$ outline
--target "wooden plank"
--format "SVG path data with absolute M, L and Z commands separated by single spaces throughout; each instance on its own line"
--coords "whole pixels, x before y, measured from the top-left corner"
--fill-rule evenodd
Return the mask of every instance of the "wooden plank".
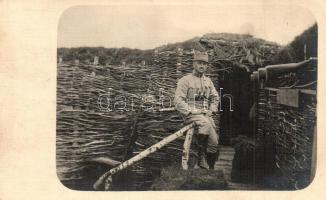
M 315 90 L 305 89 L 301 89 L 300 92 L 304 94 L 313 95 L 317 95 L 317 91 Z
M 89 162 L 92 163 L 90 162 L 105 164 L 112 167 L 113 166 L 115 166 L 121 164 L 121 162 L 119 161 L 117 161 L 107 157 L 95 157 L 97 158 L 92 158 L 85 160 L 85 162 Z
M 281 89 L 277 91 L 277 103 L 280 104 L 289 106 L 294 107 L 299 107 L 299 90 L 297 89 Z
M 306 89 L 299 89 L 300 93 L 312 95 L 317 95 L 317 91 L 316 90 Z M 266 87 L 263 89 L 270 91 L 276 92 L 280 90 L 281 89 L 276 88 L 272 88 Z
M 263 89 L 276 92 L 280 89 L 274 88 L 264 87 L 266 88 Z
M 228 146 L 222 146 L 221 145 L 219 158 L 215 165 L 215 170 L 221 170 L 224 172 L 225 178 L 228 181 L 232 180 L 231 179 L 232 163 L 234 155 L 235 152 L 233 148 Z

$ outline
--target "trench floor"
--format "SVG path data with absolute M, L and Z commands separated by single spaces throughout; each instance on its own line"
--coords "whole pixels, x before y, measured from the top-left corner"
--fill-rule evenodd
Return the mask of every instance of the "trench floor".
M 222 146 L 220 150 L 220 153 L 219 158 L 215 165 L 215 170 L 222 170 L 224 173 L 225 178 L 228 184 L 227 190 L 263 190 L 266 188 L 261 188 L 263 187 L 257 185 L 247 184 L 232 182 L 231 179 L 232 163 L 235 152 L 234 148 L 230 146 Z

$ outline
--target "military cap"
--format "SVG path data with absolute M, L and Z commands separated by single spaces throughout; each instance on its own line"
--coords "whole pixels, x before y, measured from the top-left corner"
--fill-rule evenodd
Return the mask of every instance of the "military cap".
M 208 54 L 203 52 L 195 52 L 194 55 L 194 59 L 192 60 L 197 61 L 203 61 L 208 63 Z

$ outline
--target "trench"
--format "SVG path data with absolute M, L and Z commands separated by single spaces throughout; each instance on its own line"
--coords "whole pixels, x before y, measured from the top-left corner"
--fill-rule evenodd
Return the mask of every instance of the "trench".
M 218 83 L 215 84 L 220 86 L 220 91 L 221 99 L 219 121 L 219 133 L 220 137 L 219 142 L 221 146 L 221 152 L 220 159 L 217 161 L 215 169 L 224 170 L 225 178 L 234 185 L 233 189 L 237 189 L 236 183 L 231 182 L 232 160 L 233 162 L 234 150 L 232 140 L 241 135 L 252 137 L 253 133 L 253 127 L 249 118 L 249 112 L 253 102 L 253 92 L 251 88 L 250 73 L 243 68 L 234 68 L 232 72 L 220 73 Z M 153 180 L 159 177 L 163 166 L 153 158 L 149 158 L 131 168 L 130 170 L 124 170 L 114 177 L 114 183 L 111 189 L 119 191 L 134 190 L 148 190 L 151 186 Z M 99 176 L 110 169 L 105 163 L 87 163 L 79 176 L 84 177 L 80 180 L 62 181 L 66 187 L 78 190 L 93 190 L 93 185 Z M 140 150 L 137 147 L 136 143 L 140 138 L 144 137 L 139 122 L 145 119 L 144 114 L 140 112 L 134 115 L 133 119 L 129 123 L 131 128 L 125 130 L 125 134 L 129 134 L 130 137 L 126 143 L 124 156 L 119 159 L 126 160 L 137 154 Z M 178 141 L 176 145 L 182 146 L 182 141 Z M 171 164 L 171 159 L 163 161 Z M 197 147 L 192 146 L 194 153 Z M 161 116 L 157 118 L 167 118 L 169 117 Z M 181 156 L 175 160 L 181 161 Z M 172 128 L 169 132 L 177 130 Z M 153 162 L 156 167 L 152 168 Z M 166 116 L 169 116 L 170 114 L 166 112 Z M 137 174 L 139 170 L 142 174 Z M 168 153 L 163 151 L 161 154 Z M 195 158 L 192 159 L 193 163 Z M 248 185 L 246 188 L 250 188 Z
M 220 137 L 221 153 L 220 158 L 216 164 L 216 169 L 222 170 L 229 185 L 229 189 L 252 189 L 258 185 L 262 189 L 270 189 L 291 190 L 305 188 L 313 178 L 316 136 L 316 107 L 317 65 L 293 72 L 281 74 L 268 83 L 252 81 L 252 77 L 258 74 L 255 70 L 272 63 L 271 57 L 280 52 L 279 46 L 247 36 L 230 35 L 225 39 L 213 35 L 192 41 L 193 46 L 186 49 L 179 48 L 179 44 L 149 51 L 148 64 L 137 65 L 134 61 L 118 65 L 119 59 L 113 64 L 92 64 L 82 58 L 83 54 L 74 49 L 63 52 L 76 61 L 68 60 L 58 64 L 57 107 L 57 172 L 59 180 L 70 189 L 92 191 L 94 182 L 105 172 L 110 169 L 106 163 L 90 162 L 89 158 L 108 157 L 118 161 L 123 161 L 132 157 L 183 127 L 185 122 L 176 111 L 170 111 L 138 112 L 130 111 L 126 112 L 101 110 L 97 105 L 99 96 L 109 94 L 116 97 L 122 94 L 129 99 L 134 96 L 135 110 L 139 111 L 143 96 L 151 103 L 151 99 L 158 99 L 162 91 L 169 97 L 173 97 L 177 79 L 192 71 L 193 47 L 207 51 L 211 56 L 211 68 L 207 71 L 216 88 L 220 89 L 221 102 L 219 115 L 214 117 Z M 158 151 L 113 177 L 113 190 L 122 191 L 135 191 L 150 190 L 154 181 L 162 175 L 162 170 L 181 162 L 183 138 L 174 141 Z M 197 156 L 196 141 L 193 142 L 190 153 L 190 165 L 193 166 Z M 101 62 L 110 53 L 101 55 Z M 109 101 L 101 103 L 110 105 Z M 79 56 L 75 59 L 71 54 Z M 86 51 L 95 51 L 93 48 Z

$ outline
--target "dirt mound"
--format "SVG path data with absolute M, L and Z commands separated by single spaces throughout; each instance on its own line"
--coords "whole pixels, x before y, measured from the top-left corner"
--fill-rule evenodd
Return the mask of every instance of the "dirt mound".
M 224 177 L 223 171 L 219 170 L 211 170 L 197 169 L 183 170 L 174 166 L 163 169 L 162 173 L 160 178 L 156 179 L 151 187 L 151 190 L 161 191 L 172 190 L 220 190 L 226 189 L 227 183 Z

